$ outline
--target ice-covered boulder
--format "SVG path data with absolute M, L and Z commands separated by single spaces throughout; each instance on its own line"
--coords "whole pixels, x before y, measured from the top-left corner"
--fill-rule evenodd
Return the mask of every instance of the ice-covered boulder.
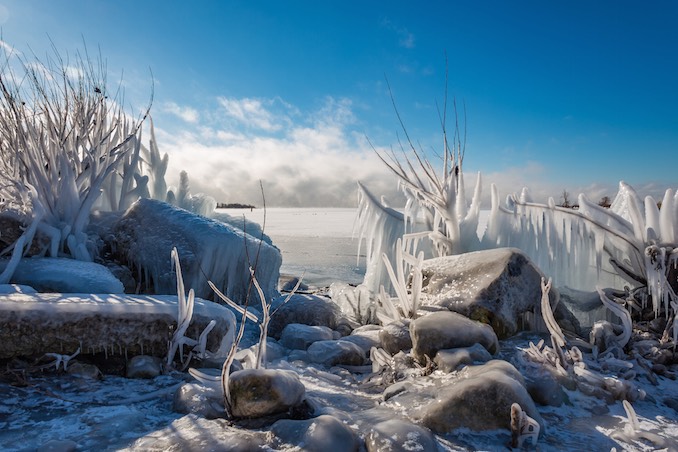
M 422 271 L 424 277 L 422 290 L 427 303 L 444 307 L 473 319 L 491 325 L 500 338 L 511 336 L 521 329 L 526 313 L 530 313 L 534 316 L 540 316 L 541 284 L 542 273 L 521 250 L 513 248 L 497 248 L 493 249 L 437 258 L 424 261 Z M 552 303 L 556 296 L 552 291 Z
M 323 326 L 314 326 L 294 323 L 286 325 L 281 334 L 280 342 L 285 348 L 292 349 L 306 350 L 312 343 L 323 340 L 331 340 L 335 338 L 333 332 L 330 328 Z
M 231 414 L 238 418 L 256 418 L 285 412 L 301 404 L 305 396 L 305 388 L 295 373 L 282 370 L 256 369 L 245 369 L 234 373 L 230 375 L 229 389 L 231 398 Z
M 381 327 L 377 325 L 367 325 L 356 328 L 352 331 L 350 335 L 340 338 L 345 341 L 352 342 L 360 347 L 365 353 L 367 355 L 373 347 L 381 347 L 380 333 Z
M 127 378 L 140 378 L 145 379 L 154 378 L 160 375 L 163 370 L 163 362 L 159 357 L 144 355 L 138 355 L 133 357 L 127 362 L 126 373 Z
M 168 342 L 177 326 L 177 296 L 143 296 L 107 294 L 99 295 L 41 293 L 31 294 L 16 294 L 0 295 L 0 359 L 49 353 L 72 354 L 80 347 L 80 354 L 102 353 L 135 355 L 144 354 L 165 357 L 168 351 Z M 197 339 L 211 320 L 215 320 L 216 324 L 207 337 L 207 349 L 214 352 L 218 349 L 230 326 L 235 324 L 235 316 L 229 309 L 212 302 L 196 299 L 192 319 L 185 336 Z
M 104 266 L 96 263 L 64 258 L 35 257 L 21 259 L 10 280 L 14 284 L 30 286 L 39 292 L 72 293 L 120 294 L 124 292 L 123 284 Z M 7 264 L 8 260 L 0 260 L 0 274 L 4 270 Z
M 272 316 L 268 331 L 270 336 L 274 338 L 279 339 L 282 332 L 286 325 L 294 323 L 316 326 L 325 326 L 335 331 L 340 324 L 343 318 L 339 307 L 333 302 L 327 298 L 314 295 L 300 294 L 294 294 L 285 305 L 279 307 L 287 296 L 282 296 L 273 301 L 272 306 L 272 311 L 277 309 L 277 312 Z
M 310 345 L 307 351 L 310 360 L 315 363 L 322 364 L 328 367 L 339 365 L 359 366 L 363 364 L 365 360 L 365 354 L 364 350 L 354 343 L 343 340 L 325 340 L 316 342 Z
M 425 362 L 425 355 L 433 359 L 439 350 L 472 346 L 477 343 L 483 346 L 492 354 L 496 353 L 499 348 L 497 336 L 490 326 L 483 323 L 471 320 L 460 314 L 448 311 L 441 311 L 432 313 L 414 320 L 410 324 L 410 330 L 412 341 L 412 353 L 419 362 Z
M 365 440 L 368 452 L 379 452 L 383 451 L 396 452 L 423 451 L 433 451 L 437 450 L 436 440 L 431 431 L 425 428 L 404 420 L 397 419 L 393 419 L 375 424 L 367 434 Z
M 322 415 L 315 418 L 306 420 L 291 420 L 285 419 L 275 422 L 271 427 L 271 431 L 280 441 L 310 452 L 354 452 L 360 449 L 360 441 L 352 429 L 333 416 L 327 415 Z
M 464 364 L 466 365 L 479 362 L 481 363 L 489 361 L 493 358 L 492 357 L 485 347 L 477 343 L 472 346 L 438 351 L 435 356 L 434 361 L 438 367 L 438 369 L 444 372 L 451 372 L 455 370 L 460 366 Z
M 403 350 L 408 350 L 412 348 L 412 341 L 409 329 L 410 323 L 410 319 L 405 319 L 401 320 L 397 320 L 384 326 L 379 335 L 382 347 L 389 353 L 393 355 Z
M 437 433 L 443 434 L 459 428 L 466 428 L 477 431 L 500 429 L 510 429 L 511 404 L 518 403 L 527 414 L 540 424 L 542 432 L 544 429 L 544 423 L 524 385 L 519 372 L 508 363 L 497 365 L 497 361 L 491 361 L 483 365 L 466 367 L 458 379 L 439 389 L 437 399 L 422 410 L 422 424 Z
M 228 224 L 203 217 L 165 203 L 150 199 L 140 199 L 123 215 L 113 228 L 114 246 L 118 256 L 145 276 L 147 286 L 152 287 L 155 293 L 171 294 L 176 292 L 176 281 L 170 258 L 172 248 L 177 247 L 186 288 L 194 288 L 196 296 L 209 299 L 214 298 L 212 289 L 208 286 L 208 279 L 235 302 L 244 302 L 249 287 L 255 299 L 254 289 L 250 287 L 249 262 L 256 270 L 256 277 L 268 300 L 276 297 L 280 266 L 282 262 L 281 253 L 277 248 Z

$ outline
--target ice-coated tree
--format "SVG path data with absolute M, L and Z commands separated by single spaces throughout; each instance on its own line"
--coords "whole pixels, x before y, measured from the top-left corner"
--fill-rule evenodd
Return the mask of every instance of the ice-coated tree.
M 142 124 L 149 113 L 151 103 L 136 117 L 126 113 L 123 108 L 124 98 L 119 85 L 110 91 L 107 82 L 107 68 L 102 58 L 93 59 L 85 52 L 72 59 L 63 58 L 56 50 L 45 59 L 28 58 L 4 45 L 0 58 L 0 170 L 23 193 L 29 193 L 30 200 L 26 204 L 43 209 L 42 216 L 24 216 L 28 222 L 36 222 L 36 227 L 50 238 L 51 243 L 43 252 L 85 260 L 92 259 L 85 232 L 92 208 L 104 189 L 105 182 L 129 154 L 138 152 Z M 146 182 L 137 179 L 136 188 L 141 191 Z

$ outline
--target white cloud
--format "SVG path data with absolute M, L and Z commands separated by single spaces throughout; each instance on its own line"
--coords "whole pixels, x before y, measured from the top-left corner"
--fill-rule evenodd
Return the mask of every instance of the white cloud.
M 184 121 L 190 123 L 197 123 L 199 119 L 199 114 L 197 110 L 193 108 L 189 107 L 182 107 L 177 104 L 173 102 L 166 102 L 163 106 L 163 110 L 174 115 L 178 117 Z
M 252 129 L 257 129 L 272 132 L 282 129 L 282 118 L 278 118 L 268 109 L 274 105 L 275 99 L 267 100 L 249 98 L 237 99 L 233 98 L 219 97 L 218 101 L 222 108 L 223 112 L 228 117 L 235 120 L 240 124 Z
M 7 55 L 21 55 L 21 53 L 12 46 L 2 40 L 0 40 L 0 46 Z
M 235 99 L 218 99 L 220 107 L 229 108 L 238 124 L 231 125 L 220 123 L 203 124 L 199 127 L 171 131 L 156 123 L 156 131 L 161 151 L 170 154 L 170 167 L 167 174 L 168 183 L 177 184 L 179 170 L 186 170 L 189 175 L 192 191 L 210 194 L 222 202 L 237 202 L 261 205 L 260 179 L 263 183 L 268 206 L 345 206 L 352 207 L 357 205 L 357 181 L 362 181 L 378 194 L 384 194 L 391 198 L 397 197 L 397 184 L 361 134 L 354 133 L 351 127 L 356 121 L 349 100 L 328 98 L 318 111 L 305 113 L 278 134 L 272 135 L 273 126 L 290 120 L 285 113 L 275 114 L 263 107 L 274 102 L 269 100 Z M 258 127 L 242 128 L 241 123 L 252 124 L 252 118 L 256 118 Z M 220 119 L 216 112 L 207 112 L 200 117 Z

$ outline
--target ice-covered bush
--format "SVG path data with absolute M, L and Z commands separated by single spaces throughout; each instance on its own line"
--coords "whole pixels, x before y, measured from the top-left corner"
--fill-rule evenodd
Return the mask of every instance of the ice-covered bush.
M 11 53 L 2 52 L 2 64 L 0 75 L 0 171 L 16 185 L 29 188 L 34 195 L 32 205 L 40 204 L 44 209 L 44 215 L 37 222 L 37 227 L 51 239 L 49 250 L 50 255 L 63 254 L 82 260 L 92 260 L 85 231 L 92 208 L 103 190 L 105 182 L 129 153 L 134 152 L 140 138 L 141 126 L 148 113 L 148 108 L 136 119 L 123 110 L 121 89 L 109 90 L 106 79 L 106 68 L 102 60 L 94 61 L 79 54 L 73 61 L 64 60 L 58 53 L 44 60 L 27 61 L 18 53 Z

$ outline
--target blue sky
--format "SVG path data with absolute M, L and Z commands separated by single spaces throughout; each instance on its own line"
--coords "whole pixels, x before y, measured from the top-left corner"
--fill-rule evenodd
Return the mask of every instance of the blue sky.
M 40 57 L 50 50 L 50 37 L 61 54 L 72 54 L 86 43 L 90 53 L 100 52 L 107 61 L 111 85 L 122 77 L 128 103 L 140 106 L 147 100 L 153 76 L 155 96 L 152 110 L 161 150 L 170 153 L 169 182 L 178 180 L 179 169 L 187 169 L 194 192 L 205 191 L 221 201 L 259 203 L 259 179 L 263 180 L 269 205 L 356 205 L 355 182 L 358 178 L 379 193 L 395 196 L 396 184 L 377 160 L 365 139 L 366 135 L 379 149 L 397 145 L 398 124 L 384 80 L 387 76 L 408 132 L 425 150 L 441 148 L 437 108 L 444 100 L 445 58 L 447 54 L 449 95 L 466 108 L 467 145 L 465 171 L 483 173 L 485 194 L 489 194 L 489 182 L 496 182 L 502 195 L 528 185 L 537 199 L 584 192 L 594 199 L 615 194 L 618 180 L 625 180 L 645 194 L 661 195 L 666 187 L 678 187 L 678 3 L 672 1 L 636 2 L 573 1 L 381 2 L 327 1 L 94 1 L 0 0 L 2 40 L 26 56 L 32 50 Z

